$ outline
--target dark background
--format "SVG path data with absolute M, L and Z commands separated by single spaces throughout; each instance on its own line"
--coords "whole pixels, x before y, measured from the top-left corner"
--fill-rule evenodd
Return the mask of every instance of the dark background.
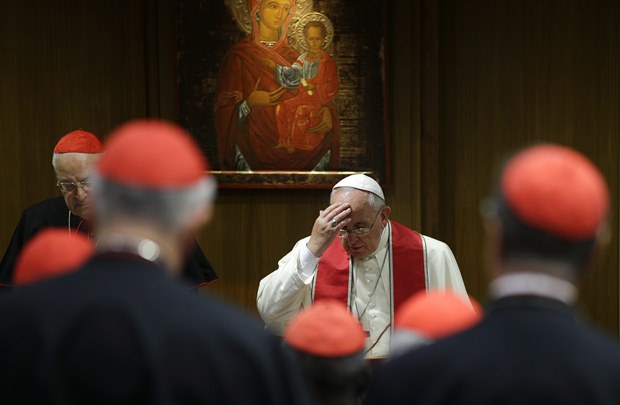
M 594 160 L 608 178 L 612 196 L 611 245 L 582 285 L 583 312 L 595 323 L 617 336 L 619 297 L 618 223 L 620 90 L 620 1 L 552 0 L 399 0 L 389 1 L 387 57 L 389 61 L 387 72 L 392 180 L 385 193 L 395 219 L 430 236 L 446 241 L 453 249 L 470 294 L 484 302 L 487 281 L 483 257 L 483 234 L 478 212 L 479 202 L 488 192 L 495 169 L 508 153 L 533 142 L 551 141 L 575 147 Z M 149 116 L 178 119 L 176 32 L 177 0 L 9 1 L 0 2 L 0 146 L 0 247 L 6 246 L 23 208 L 47 197 L 57 195 L 50 157 L 55 142 L 65 133 L 81 127 L 103 136 L 126 119 Z M 295 241 L 309 233 L 316 214 L 329 202 L 327 190 L 225 190 L 219 192 L 214 221 L 197 237 L 222 279 L 204 290 L 255 313 L 256 290 L 260 279 L 275 268 L 277 260 L 289 251 Z

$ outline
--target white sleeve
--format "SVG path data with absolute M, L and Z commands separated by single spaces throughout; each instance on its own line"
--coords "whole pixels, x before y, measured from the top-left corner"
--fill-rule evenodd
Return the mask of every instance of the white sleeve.
M 449 289 L 461 296 L 468 299 L 467 292 L 456 260 L 451 250 L 447 244 L 438 240 L 422 235 L 424 242 L 426 252 L 427 284 L 428 289 L 444 290 Z
M 306 246 L 309 236 L 297 242 L 292 251 L 278 261 L 278 269 L 265 277 L 260 282 L 257 295 L 257 308 L 260 315 L 267 326 L 273 333 L 281 335 L 288 324 L 299 311 L 311 303 L 311 287 L 318 264 L 319 259 L 314 257 Z

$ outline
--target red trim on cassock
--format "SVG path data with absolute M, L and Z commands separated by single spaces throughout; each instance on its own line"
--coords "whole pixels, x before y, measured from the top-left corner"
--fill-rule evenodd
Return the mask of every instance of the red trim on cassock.
M 424 254 L 424 246 L 420 234 L 394 221 L 391 221 L 392 232 L 391 236 L 393 268 L 393 299 L 395 311 L 411 295 L 426 288 Z M 348 253 L 344 249 L 340 241 L 336 239 L 324 253 L 318 265 L 314 293 L 314 300 L 329 299 L 335 299 L 347 305 L 349 300 L 349 282 L 350 274 Z
M 412 295 L 419 291 L 426 289 L 426 282 L 424 245 L 420 234 L 398 223 L 391 221 L 392 227 L 393 267 L 393 293 L 394 311 L 396 311 L 401 304 Z
M 190 290 L 198 289 L 199 288 L 216 282 L 219 281 L 219 278 L 215 278 L 215 279 L 208 281 L 203 282 L 197 285 L 190 287 Z
M 349 255 L 343 247 L 340 241 L 337 237 L 324 253 L 320 259 L 317 271 L 314 292 L 314 300 L 317 301 L 323 299 L 335 299 L 343 303 L 348 307 L 349 281 L 350 274 L 349 267 Z

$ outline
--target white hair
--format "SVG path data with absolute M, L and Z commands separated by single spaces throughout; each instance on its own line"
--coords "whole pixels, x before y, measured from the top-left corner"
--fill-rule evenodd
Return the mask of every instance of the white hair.
M 164 230 L 174 232 L 179 231 L 188 226 L 198 212 L 209 208 L 214 200 L 216 192 L 216 182 L 212 176 L 208 176 L 187 187 L 179 188 L 158 189 L 125 185 L 103 178 L 95 171 L 91 177 L 95 207 L 96 219 L 102 223 L 127 220 L 154 225 Z

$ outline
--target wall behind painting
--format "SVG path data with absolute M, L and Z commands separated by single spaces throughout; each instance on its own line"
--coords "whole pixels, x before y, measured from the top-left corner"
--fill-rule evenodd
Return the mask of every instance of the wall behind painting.
M 486 280 L 482 250 L 482 229 L 478 216 L 478 203 L 488 191 L 494 168 L 510 150 L 541 139 L 579 147 L 601 167 L 610 180 L 614 208 L 618 206 L 619 48 L 620 4 L 609 1 L 489 1 L 390 0 L 388 58 L 390 129 L 392 137 L 392 182 L 386 194 L 396 220 L 449 243 L 458 259 L 468 289 L 476 298 L 484 300 Z M 80 127 L 104 136 L 109 130 L 127 119 L 148 116 L 176 119 L 174 35 L 175 0 L 41 1 L 0 3 L 0 143 L 4 157 L 0 161 L 0 248 L 6 246 L 23 207 L 56 194 L 49 155 L 60 135 Z M 319 210 L 326 205 L 328 196 L 325 190 L 220 190 L 214 222 L 197 237 L 222 279 L 202 290 L 255 313 L 255 295 L 260 278 L 269 273 L 297 239 L 307 235 Z M 603 255 L 597 269 L 584 283 L 583 311 L 606 330 L 618 332 L 618 217 L 612 217 L 612 248 Z
M 431 2 L 430 13 L 438 16 L 435 52 L 437 79 L 436 92 L 437 128 L 435 164 L 427 162 L 429 168 L 435 168 L 440 180 L 436 191 L 439 223 L 433 228 L 450 243 L 461 263 L 468 266 L 465 275 L 469 285 L 480 286 L 483 282 L 481 268 L 485 265 L 479 253 L 482 229 L 476 220 L 478 203 L 487 190 L 495 168 L 511 151 L 535 142 L 555 142 L 576 148 L 591 158 L 604 172 L 612 189 L 611 248 L 598 261 L 596 270 L 585 278 L 582 288 L 585 313 L 610 330 L 618 330 L 618 211 L 620 103 L 620 3 L 609 1 L 524 1 L 467 0 Z

